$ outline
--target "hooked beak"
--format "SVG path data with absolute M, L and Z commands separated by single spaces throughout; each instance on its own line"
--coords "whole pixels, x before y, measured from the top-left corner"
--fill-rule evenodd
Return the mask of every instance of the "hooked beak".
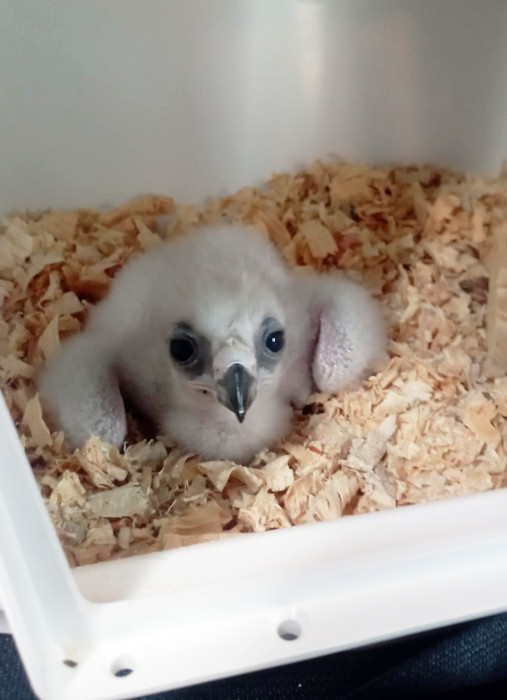
M 223 405 L 234 413 L 241 424 L 244 420 L 247 411 L 255 398 L 257 391 L 257 363 L 255 355 L 249 347 L 236 337 L 230 337 L 223 344 L 213 359 L 213 372 L 216 389 L 216 397 Z
M 256 394 L 256 382 L 255 377 L 248 372 L 244 365 L 237 363 L 233 363 L 227 370 L 222 377 L 217 383 L 218 390 L 217 395 L 218 400 L 230 410 L 234 412 L 240 423 L 243 422 L 247 411 L 254 399 Z

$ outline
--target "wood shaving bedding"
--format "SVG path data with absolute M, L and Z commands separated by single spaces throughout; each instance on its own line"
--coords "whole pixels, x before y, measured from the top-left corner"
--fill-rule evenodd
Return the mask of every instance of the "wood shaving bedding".
M 275 175 L 263 189 L 246 188 L 198 208 L 176 207 L 170 197 L 142 197 L 105 213 L 88 210 L 12 214 L 0 231 L 0 377 L 3 393 L 71 566 L 234 536 L 500 488 L 507 485 L 507 356 L 503 351 L 507 334 L 507 235 L 506 222 L 507 180 L 482 178 L 426 167 L 374 169 L 354 164 L 317 162 L 305 173 Z M 61 341 L 82 328 L 91 306 L 106 295 L 113 277 L 133 252 L 148 248 L 201 224 L 221 221 L 252 223 L 277 245 L 289 265 L 320 270 L 340 268 L 363 281 L 382 302 L 390 327 L 389 357 L 377 375 L 338 396 L 314 395 L 301 411 L 294 411 L 293 431 L 285 440 L 259 454 L 251 465 L 203 461 L 156 436 L 136 417 L 129 415 L 129 436 L 123 452 L 92 437 L 82 449 L 70 454 L 61 433 L 50 433 L 34 385 L 35 372 L 58 348 Z

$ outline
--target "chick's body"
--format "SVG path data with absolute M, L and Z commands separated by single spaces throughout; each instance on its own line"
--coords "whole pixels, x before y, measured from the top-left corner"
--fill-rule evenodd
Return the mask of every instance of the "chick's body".
M 92 433 L 120 446 L 125 438 L 126 422 L 120 393 L 130 398 L 153 422 L 159 431 L 205 459 L 228 459 L 242 463 L 288 431 L 292 404 L 302 405 L 314 386 L 332 392 L 334 371 L 337 389 L 358 378 L 384 346 L 383 326 L 377 308 L 361 287 L 341 277 L 299 276 L 288 270 L 272 245 L 254 230 L 231 225 L 202 229 L 159 246 L 131 261 L 118 275 L 107 298 L 93 312 L 85 331 L 67 343 L 42 374 L 39 387 L 50 411 L 72 446 L 78 446 Z M 323 348 L 322 336 L 329 335 Z

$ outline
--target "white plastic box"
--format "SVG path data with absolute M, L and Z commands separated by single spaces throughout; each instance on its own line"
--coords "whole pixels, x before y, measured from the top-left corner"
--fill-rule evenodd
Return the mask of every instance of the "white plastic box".
M 112 205 L 141 193 L 161 192 L 190 203 L 265 180 L 272 172 L 295 168 L 332 153 L 369 162 L 429 162 L 495 173 L 507 151 L 507 3 L 491 0 L 155 0 L 86 0 L 0 0 L 0 209 Z M 69 571 L 3 401 L 0 404 L 0 593 L 8 621 L 36 693 L 45 700 L 93 700 L 131 697 L 352 647 L 507 609 L 507 491 L 234 539 Z M 126 677 L 114 675 L 125 667 L 134 671 Z M 287 642 L 286 631 L 298 637 Z

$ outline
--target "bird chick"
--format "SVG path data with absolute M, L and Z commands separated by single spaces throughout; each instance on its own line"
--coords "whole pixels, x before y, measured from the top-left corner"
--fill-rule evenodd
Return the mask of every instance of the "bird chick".
M 64 431 L 70 447 L 80 447 L 92 434 L 120 448 L 126 436 L 126 419 L 123 398 L 129 398 L 154 424 L 158 431 L 205 459 L 227 459 L 246 464 L 256 452 L 282 437 L 289 429 L 293 405 L 302 406 L 313 389 L 333 393 L 359 379 L 385 349 L 385 329 L 378 306 L 361 286 L 337 274 L 300 275 L 286 267 L 274 246 L 253 229 L 235 224 L 204 228 L 161 245 L 133 259 L 118 274 L 107 297 L 93 311 L 85 330 L 67 342 L 39 376 L 39 391 L 56 425 Z

